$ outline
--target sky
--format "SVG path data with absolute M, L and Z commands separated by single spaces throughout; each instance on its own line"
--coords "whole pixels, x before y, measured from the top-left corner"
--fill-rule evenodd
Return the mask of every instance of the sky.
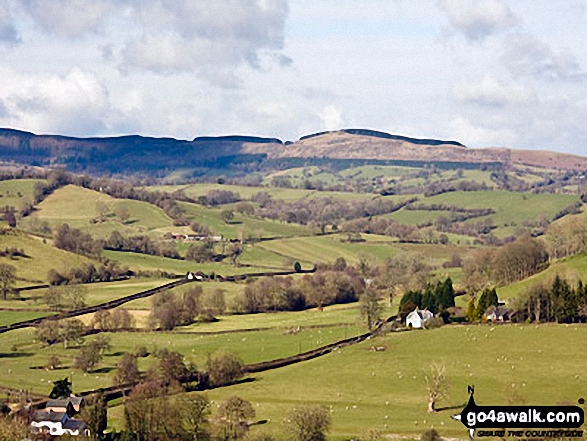
M 0 126 L 41 133 L 87 137 L 133 134 L 191 139 L 197 136 L 239 134 L 266 136 L 289 140 L 320 131 L 347 128 L 368 128 L 407 136 L 456 140 L 470 147 L 501 146 L 587 154 L 587 1 L 571 0 L 259 0 L 0 0 Z

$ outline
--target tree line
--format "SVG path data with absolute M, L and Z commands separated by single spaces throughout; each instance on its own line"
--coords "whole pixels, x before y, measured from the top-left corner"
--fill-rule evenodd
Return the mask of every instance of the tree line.
M 548 266 L 549 257 L 543 242 L 526 236 L 496 249 L 479 249 L 472 253 L 463 263 L 463 272 L 466 289 L 471 292 L 478 292 L 488 285 L 503 285 L 524 279 L 544 269 Z
M 568 281 L 558 275 L 557 274 L 551 283 L 541 283 L 533 285 L 518 298 L 516 304 L 516 313 L 519 321 L 525 320 L 538 323 L 544 322 L 573 323 L 583 322 L 587 321 L 587 286 L 580 280 L 574 286 Z
M 400 301 L 400 317 L 404 318 L 417 307 L 421 309 L 425 309 L 435 314 L 439 313 L 448 321 L 449 314 L 446 310 L 455 306 L 455 291 L 450 276 L 443 281 L 439 281 L 434 285 L 428 282 L 424 290 L 408 290 L 402 297 Z

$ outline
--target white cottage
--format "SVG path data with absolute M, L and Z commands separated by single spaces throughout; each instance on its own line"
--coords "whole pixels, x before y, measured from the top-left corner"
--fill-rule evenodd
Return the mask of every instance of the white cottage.
M 406 318 L 406 326 L 414 328 L 422 328 L 425 321 L 433 317 L 433 313 L 425 309 L 421 311 L 417 306 Z
M 56 412 L 49 410 L 42 410 L 34 413 L 33 419 L 30 425 L 39 433 L 49 434 L 55 436 L 67 435 L 77 436 L 82 435 L 89 436 L 90 432 L 85 422 L 75 419 L 70 418 L 67 412 Z

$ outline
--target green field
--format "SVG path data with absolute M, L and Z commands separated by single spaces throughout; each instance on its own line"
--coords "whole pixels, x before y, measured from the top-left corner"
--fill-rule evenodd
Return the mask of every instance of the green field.
M 107 352 L 97 371 L 90 374 L 72 368 L 73 358 L 80 352 L 74 347 L 65 350 L 62 344 L 45 347 L 34 341 L 34 329 L 28 328 L 9 332 L 0 339 L 0 372 L 2 372 L 2 384 L 11 387 L 24 387 L 35 392 L 48 394 L 51 389 L 51 382 L 73 373 L 74 391 L 79 392 L 111 385 L 116 364 L 124 352 L 132 352 L 138 346 L 146 346 L 149 351 L 166 348 L 184 354 L 187 360 L 199 366 L 204 366 L 207 355 L 221 348 L 240 354 L 245 363 L 255 363 L 288 356 L 362 333 L 365 328 L 351 324 L 318 329 L 303 329 L 296 333 L 290 333 L 280 329 L 201 335 L 190 332 L 134 332 L 102 333 L 110 337 L 111 350 Z M 31 367 L 44 365 L 51 354 L 58 356 L 64 367 L 55 371 L 31 370 Z M 141 360 L 141 370 L 147 370 L 154 357 Z M 85 340 L 92 340 L 91 335 Z
M 214 233 L 222 235 L 228 238 L 239 238 L 240 234 L 245 239 L 251 237 L 256 238 L 289 237 L 310 234 L 310 230 L 301 225 L 263 219 L 253 217 L 234 212 L 234 219 L 228 224 L 222 220 L 221 213 L 225 210 L 230 209 L 234 210 L 234 206 L 224 206 L 220 208 L 208 208 L 194 204 L 181 202 L 180 206 L 184 211 L 184 215 L 188 220 L 197 222 L 208 226 Z
M 476 170 L 462 170 L 458 171 L 452 170 L 438 170 L 426 177 L 413 177 L 409 175 L 400 180 L 400 184 L 408 186 L 415 185 L 425 185 L 431 183 L 443 181 L 455 184 L 466 181 L 472 181 L 481 184 L 485 184 L 490 188 L 495 186 L 490 177 L 492 172 L 488 171 Z M 420 171 L 423 169 L 416 169 L 416 173 Z
M 90 233 L 95 237 L 108 237 L 113 230 L 118 230 L 124 234 L 145 234 L 153 230 L 173 226 L 173 221 L 160 209 L 153 205 L 143 202 L 125 199 L 115 199 L 105 194 L 72 185 L 68 185 L 57 190 L 38 205 L 35 213 L 23 220 L 24 229 L 35 220 L 48 222 L 53 229 L 63 223 Z M 109 210 L 103 222 L 93 223 L 98 217 L 98 204 L 103 204 Z M 124 207 L 128 212 L 129 218 L 124 224 L 117 218 L 115 212 Z
M 419 171 L 419 169 L 411 167 L 389 166 L 366 165 L 343 170 L 338 174 L 344 177 L 348 177 L 354 179 L 364 179 L 387 178 L 400 178 L 406 174 Z
M 184 275 L 191 270 L 193 272 L 202 271 L 207 274 L 213 273 L 224 276 L 254 272 L 264 271 L 267 269 L 251 266 L 234 266 L 228 263 L 198 263 L 190 261 L 154 256 L 138 253 L 115 251 L 104 251 L 103 255 L 109 259 L 118 262 L 121 266 L 126 267 L 136 272 L 143 270 L 150 271 L 163 271 L 177 275 Z
M 225 295 L 225 299 L 228 311 L 230 310 L 236 296 L 241 294 L 244 290 L 246 282 L 226 282 L 205 281 L 201 282 L 194 282 L 193 284 L 189 284 L 174 288 L 169 291 L 180 294 L 195 287 L 201 287 L 204 293 L 218 289 L 224 290 Z M 120 307 L 132 310 L 150 310 L 152 298 L 144 298 L 131 301 Z
M 361 258 L 371 259 L 382 261 L 396 255 L 398 251 L 394 246 L 390 237 L 380 236 L 380 241 L 371 241 L 356 243 L 345 243 L 341 242 L 341 238 L 346 238 L 346 235 L 333 235 L 309 237 L 275 240 L 261 243 L 257 245 L 262 248 L 270 251 L 282 256 L 287 257 L 307 263 L 318 262 L 324 263 L 331 262 L 342 256 L 349 263 L 357 264 Z
M 581 254 L 563 259 L 552 264 L 547 269 L 524 280 L 502 287 L 497 288 L 498 295 L 501 300 L 510 300 L 522 293 L 535 284 L 544 283 L 550 283 L 558 275 L 562 278 L 567 280 L 571 283 L 576 283 L 580 280 L 585 282 L 587 274 L 587 254 Z
M 345 200 L 372 198 L 374 196 L 369 194 L 342 192 L 322 191 L 298 189 L 270 187 L 252 187 L 236 185 L 216 184 L 203 184 L 175 185 L 153 186 L 144 188 L 152 191 L 173 192 L 179 190 L 183 190 L 184 194 L 192 199 L 196 199 L 201 196 L 205 196 L 210 190 L 220 190 L 231 191 L 240 195 L 242 199 L 248 200 L 257 193 L 262 192 L 266 192 L 270 195 L 272 199 L 290 202 L 294 202 L 301 199 L 323 197 L 330 197 Z
M 85 302 L 87 306 L 91 306 L 103 303 L 156 287 L 170 282 L 168 279 L 131 279 L 122 281 L 92 283 L 83 285 L 86 292 Z M 6 300 L 0 300 L 0 308 L 16 317 L 18 312 L 23 312 L 33 315 L 37 312 L 45 315 L 56 313 L 45 302 L 43 297 L 47 290 L 46 288 L 39 288 L 39 289 L 23 291 L 20 293 L 18 298 L 10 298 Z
M 430 427 L 436 428 L 442 436 L 466 439 L 467 433 L 462 425 L 451 418 L 467 400 L 467 385 L 475 384 L 477 404 L 494 405 L 522 404 L 551 405 L 559 403 L 575 403 L 582 396 L 581 387 L 587 379 L 586 364 L 580 351 L 571 350 L 587 338 L 587 327 L 583 325 L 563 326 L 524 326 L 510 325 L 493 327 L 485 326 L 452 326 L 430 331 L 418 331 L 395 333 L 340 350 L 320 358 L 275 370 L 252 375 L 255 381 L 210 391 L 208 395 L 216 402 L 234 394 L 251 401 L 257 412 L 256 419 L 269 421 L 265 426 L 253 427 L 253 431 L 263 429 L 274 433 L 277 439 L 283 439 L 282 423 L 288 409 L 302 403 L 319 404 L 331 409 L 333 424 L 329 441 L 344 441 L 363 434 L 370 427 L 383 433 L 418 438 L 420 433 Z M 444 364 L 450 385 L 449 396 L 438 403 L 438 408 L 454 407 L 431 415 L 426 412 L 427 402 L 425 372 L 432 362 Z M 122 408 L 116 407 L 110 410 L 111 423 L 120 423 Z M 372 346 L 386 347 L 385 351 L 371 351 Z
M 543 215 L 549 221 L 559 212 L 578 200 L 578 195 L 540 194 L 518 193 L 502 191 L 476 191 L 474 192 L 452 192 L 421 199 L 423 204 L 443 204 L 467 208 L 493 208 L 497 213 L 488 216 L 469 220 L 468 222 L 475 222 L 485 219 L 492 219 L 497 226 L 521 225 L 525 222 L 535 222 L 540 220 Z
M 12 206 L 18 211 L 21 207 L 23 203 L 27 202 L 32 203 L 34 198 L 34 187 L 36 183 L 44 183 L 46 180 L 38 179 L 14 179 L 12 180 L 0 181 L 0 207 L 8 206 Z
M 402 209 L 402 210 L 389 214 L 378 216 L 381 217 L 395 220 L 400 223 L 414 226 L 427 223 L 435 223 L 439 216 L 444 216 L 450 219 L 451 217 L 451 212 L 439 210 L 439 211 L 410 210 Z
M 454 254 L 458 255 L 462 258 L 466 256 L 474 247 L 465 246 L 465 244 L 461 245 L 448 244 L 444 245 L 440 244 L 403 243 L 399 243 L 395 246 L 406 252 L 415 253 L 419 254 L 423 259 L 425 263 L 434 266 L 439 265 L 451 259 Z
M 28 257 L 19 257 L 12 259 L 5 257 L 0 257 L 0 262 L 12 265 L 16 268 L 16 274 L 18 279 L 17 286 L 24 286 L 45 283 L 47 279 L 47 273 L 51 268 L 61 272 L 67 272 L 70 268 L 79 266 L 85 262 L 91 262 L 88 258 L 72 253 L 58 249 L 47 243 L 43 243 L 43 239 L 17 231 L 12 230 L 0 235 L 0 249 L 10 248 L 14 247 L 18 249 L 22 248 Z
M 336 305 L 325 307 L 323 311 L 313 309 L 297 312 L 279 312 L 273 313 L 221 316 L 219 322 L 213 323 L 196 323 L 181 329 L 186 332 L 217 332 L 263 328 L 278 328 L 313 327 L 343 325 L 352 326 L 360 325 L 360 318 L 357 304 L 347 304 L 345 305 Z M 386 307 L 383 312 L 383 316 L 389 316 L 397 312 L 397 307 L 392 308 Z
M 245 244 L 243 253 L 239 259 L 239 263 L 244 264 L 271 269 L 281 270 L 286 269 L 288 270 L 293 268 L 294 263 L 292 259 L 281 256 L 258 245 Z M 310 269 L 310 265 L 303 265 L 304 269 Z
M 5 326 L 24 321 L 32 320 L 38 318 L 45 317 L 51 314 L 50 312 L 30 311 L 20 311 L 0 310 L 0 326 Z

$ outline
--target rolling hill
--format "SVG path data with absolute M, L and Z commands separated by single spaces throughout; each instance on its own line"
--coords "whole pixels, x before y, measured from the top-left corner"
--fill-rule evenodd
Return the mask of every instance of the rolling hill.
M 513 150 L 504 148 L 471 149 L 456 141 L 411 138 L 366 129 L 350 129 L 306 135 L 295 142 L 284 142 L 278 139 L 248 136 L 197 137 L 190 141 L 167 138 L 142 137 L 137 135 L 97 138 L 77 138 L 49 135 L 41 135 L 9 129 L 0 129 L 0 154 L 3 159 L 31 165 L 64 165 L 71 170 L 98 174 L 109 173 L 153 173 L 163 175 L 170 170 L 184 169 L 219 170 L 246 173 L 257 168 L 267 161 L 289 158 L 325 158 L 357 161 L 400 161 L 428 163 L 458 162 L 478 167 L 483 164 L 514 164 L 563 169 L 587 169 L 587 158 L 554 152 Z

